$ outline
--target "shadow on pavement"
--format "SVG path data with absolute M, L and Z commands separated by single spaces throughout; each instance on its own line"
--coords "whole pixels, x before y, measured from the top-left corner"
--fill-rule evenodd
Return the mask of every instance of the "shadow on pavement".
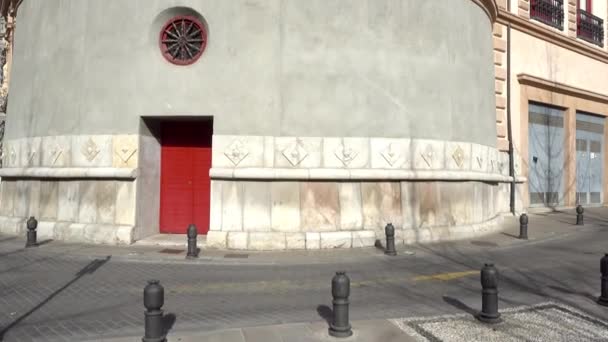
M 26 251 L 30 248 L 23 247 L 13 251 L 2 253 L 0 253 L 0 257 L 8 256 Z M 53 241 L 52 239 L 48 239 L 37 243 L 37 246 L 41 246 L 49 243 Z M 0 240 L 0 242 L 6 241 L 8 240 L 15 239 L 17 238 L 7 238 L 9 239 Z M 36 247 L 31 247 L 31 248 L 35 248 Z
M 562 223 L 568 225 L 579 227 L 580 226 L 576 226 L 576 218 L 575 218 L 571 220 L 561 219 L 557 219 L 556 222 Z
M 512 234 L 504 232 L 501 232 L 501 234 L 512 238 L 518 239 L 519 237 L 519 236 Z
M 328 324 L 328 325 L 332 323 L 333 315 L 333 310 L 329 307 L 325 305 L 321 305 L 317 306 L 317 312 L 321 318 L 323 318 Z
M 44 240 L 37 243 L 38 247 L 39 246 L 45 245 L 54 241 L 53 239 L 46 239 L 48 240 Z
M 542 211 L 530 210 L 530 213 L 536 215 L 545 217 L 550 216 L 552 216 L 558 214 L 564 214 L 568 213 L 569 211 L 559 210 L 558 210 L 554 208 L 550 208 L 550 211 Z M 573 210 L 570 211 L 570 212 L 573 212 Z
M 22 264 L 5 269 L 0 269 L 0 274 L 2 274 L 12 272 L 16 270 L 26 268 L 34 264 L 47 261 L 52 260 L 56 258 L 69 255 L 69 251 L 67 252 L 66 252 L 54 255 L 49 255 L 31 260 L 24 264 Z M 5 255 L 0 254 L 0 258 L 1 257 Z M 18 251 L 26 250 L 25 249 L 25 248 L 21 250 Z
M 465 312 L 475 317 L 478 313 L 478 311 L 470 307 L 459 300 L 455 298 L 448 296 L 443 295 L 443 299 L 444 301 L 449 304 L 460 310 Z
M 163 316 L 163 324 L 164 334 L 166 337 L 170 331 L 173 327 L 176 321 L 177 316 L 173 313 L 169 313 Z
M 111 256 L 108 256 L 104 259 L 98 259 L 94 260 L 88 264 L 82 269 L 75 274 L 75 277 L 66 284 L 48 296 L 48 297 L 33 308 L 19 317 L 9 325 L 3 328 L 0 332 L 0 341 L 3 341 L 6 333 L 25 319 L 30 315 L 39 309 L 63 291 L 73 284 L 83 276 L 88 274 L 92 274 L 96 271 L 102 266 L 110 260 Z
M 385 250 L 384 246 L 382 245 L 382 241 L 380 239 L 376 239 L 374 245 L 375 248 L 383 251 Z
M 24 252 L 27 249 L 24 247 L 8 252 L 0 253 L 0 257 L 3 257 L 12 255 Z
M 589 262 L 587 257 L 596 254 L 598 263 L 603 253 L 599 252 L 595 246 L 589 246 L 585 243 L 566 243 L 550 243 L 539 245 L 526 252 L 518 253 L 487 250 L 470 253 L 465 250 L 461 250 L 455 245 L 433 245 L 421 246 L 421 249 L 445 262 L 441 272 L 457 271 L 457 267 L 474 270 L 480 269 L 484 262 L 494 262 L 499 270 L 499 301 L 505 305 L 512 306 L 530 305 L 530 299 L 526 296 L 536 296 L 536 300 L 553 301 L 564 304 L 577 309 L 593 317 L 600 315 L 601 310 L 597 309 L 597 297 L 593 295 L 594 289 L 599 290 L 596 280 L 589 277 L 590 264 L 596 265 L 596 261 Z M 460 291 L 459 295 L 478 293 L 481 288 L 478 283 L 471 279 L 453 283 L 453 291 Z M 456 299 L 444 296 L 443 301 L 462 311 L 472 314 L 477 312 Z M 537 263 L 545 264 L 549 259 L 552 263 L 552 267 L 539 267 Z M 418 298 L 410 298 L 414 303 Z M 595 222 L 590 225 L 597 226 Z
M 580 291 L 577 291 L 570 289 L 558 286 L 549 285 L 548 287 L 558 292 L 562 292 L 568 294 L 575 295 L 586 298 L 592 302 L 592 303 L 596 303 L 598 298 L 594 296 L 589 293 Z

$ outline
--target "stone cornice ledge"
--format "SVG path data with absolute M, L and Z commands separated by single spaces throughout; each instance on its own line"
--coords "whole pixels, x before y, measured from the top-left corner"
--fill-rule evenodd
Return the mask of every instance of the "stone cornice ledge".
M 535 87 L 569 95 L 601 103 L 608 103 L 608 95 L 606 95 L 574 87 L 553 81 L 522 73 L 517 75 L 518 83 L 525 85 L 530 85 Z
M 31 178 L 90 178 L 113 179 L 136 179 L 138 174 L 138 169 L 134 168 L 53 168 L 35 167 L 33 168 L 0 168 L 0 177 Z
M 469 171 L 431 170 L 416 170 L 372 169 L 300 169 L 275 168 L 213 168 L 209 171 L 211 179 L 274 180 L 385 180 L 426 180 L 449 181 L 478 181 L 501 182 L 509 182 L 513 181 L 512 177 L 499 174 L 492 174 L 479 172 Z M 526 181 L 526 177 L 516 177 L 515 182 L 522 183 Z
M 497 22 L 504 25 L 508 25 L 510 22 L 512 28 L 561 47 L 605 63 L 608 63 L 608 53 L 600 48 L 596 48 L 581 42 L 568 36 L 543 26 L 539 23 L 536 23 L 531 20 L 513 14 L 501 8 L 498 12 Z
M 498 8 L 497 4 L 495 0 L 472 0 L 474 3 L 481 7 L 483 11 L 487 14 L 491 22 L 492 23 L 496 22 L 498 15 Z

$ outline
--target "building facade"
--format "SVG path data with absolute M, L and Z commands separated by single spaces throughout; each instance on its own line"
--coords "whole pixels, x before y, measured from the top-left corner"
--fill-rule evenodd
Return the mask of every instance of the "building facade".
M 262 250 L 340 248 L 370 246 L 383 237 L 385 224 L 394 224 L 399 244 L 471 237 L 497 229 L 502 214 L 537 206 L 571 206 L 577 203 L 603 204 L 604 173 L 603 122 L 607 101 L 605 32 L 606 3 L 563 4 L 559 1 L 438 0 L 423 2 L 413 0 L 355 1 L 240 0 L 120 1 L 10 1 L 16 19 L 7 115 L 0 186 L 0 231 L 21 234 L 28 215 L 39 218 L 39 236 L 79 242 L 127 244 L 154 234 L 184 233 L 189 224 L 195 224 L 209 247 Z
M 606 204 L 604 196 L 608 183 L 606 178 L 605 117 L 608 113 L 608 84 L 605 80 L 608 74 L 605 21 L 608 14 L 607 1 L 599 0 L 514 0 L 497 2 L 500 9 L 498 22 L 494 25 L 494 37 L 496 76 L 498 145 L 501 150 L 508 151 L 507 113 L 510 113 L 514 154 L 521 156 L 522 163 L 519 172 L 528 180 L 516 195 L 521 197 L 525 208 L 543 208 L 570 207 L 580 204 L 587 206 Z

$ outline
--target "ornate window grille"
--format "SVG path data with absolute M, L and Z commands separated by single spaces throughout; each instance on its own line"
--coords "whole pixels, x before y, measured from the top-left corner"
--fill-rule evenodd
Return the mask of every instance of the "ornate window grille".
M 187 65 L 192 64 L 198 60 L 202 54 L 206 46 L 207 40 L 207 36 L 206 27 L 197 18 L 190 16 L 176 16 L 169 20 L 165 25 L 161 31 L 159 41 L 161 52 L 168 61 L 174 64 L 181 65 Z
M 530 17 L 535 20 L 542 22 L 547 25 L 554 27 L 560 30 L 563 30 L 564 16 L 563 0 L 530 0 Z
M 603 19 L 599 18 L 584 10 L 578 8 L 577 23 L 577 37 L 593 44 L 603 47 L 604 45 L 604 36 Z

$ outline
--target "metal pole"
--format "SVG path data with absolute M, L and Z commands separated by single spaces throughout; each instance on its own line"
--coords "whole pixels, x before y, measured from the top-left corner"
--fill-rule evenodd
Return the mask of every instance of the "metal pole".
M 351 329 L 351 325 L 349 323 L 349 299 L 348 299 L 350 292 L 350 280 L 346 275 L 344 271 L 338 271 L 332 280 L 333 312 L 333 320 L 329 328 L 329 336 L 338 337 L 342 338 L 351 336 L 353 333 Z
M 608 306 L 608 253 L 600 260 L 601 282 L 601 294 L 597 301 L 600 305 L 604 306 Z
M 38 246 L 37 239 L 37 233 L 36 231 L 38 223 L 34 216 L 31 216 L 27 221 L 26 225 L 27 229 L 27 237 L 26 248 L 32 247 L 36 247 Z
M 187 230 L 188 248 L 188 250 L 186 258 L 189 259 L 198 258 L 197 239 L 197 229 L 195 225 L 194 224 L 190 224 Z
M 481 271 L 482 297 L 482 309 L 477 317 L 481 322 L 492 324 L 501 322 L 500 314 L 498 311 L 498 272 L 492 263 L 485 264 Z
M 144 305 L 146 309 L 145 314 L 145 334 L 141 342 L 166 342 L 166 339 L 164 335 L 163 316 L 163 310 L 161 309 L 164 304 L 164 288 L 160 285 L 158 280 L 150 280 L 144 290 Z
M 511 69 L 511 24 L 510 21 L 507 25 L 507 47 L 506 56 L 507 60 L 506 71 L 507 77 L 506 84 L 507 102 L 506 106 L 507 122 L 507 137 L 509 145 L 508 147 L 509 161 L 509 176 L 511 177 L 510 186 L 510 209 L 512 214 L 515 215 L 515 188 L 516 190 L 515 176 L 514 159 L 515 157 L 514 152 L 512 128 L 511 111 Z M 511 1 L 507 1 L 508 12 L 510 12 Z
M 394 227 L 392 223 L 388 223 L 385 228 L 386 240 L 386 247 L 385 254 L 390 256 L 394 256 L 397 255 L 395 247 L 395 231 Z
M 520 232 L 519 239 L 528 239 L 528 217 L 525 213 L 520 216 Z
M 584 208 L 580 204 L 576 207 L 577 217 L 576 225 L 584 225 L 583 215 L 584 211 Z

